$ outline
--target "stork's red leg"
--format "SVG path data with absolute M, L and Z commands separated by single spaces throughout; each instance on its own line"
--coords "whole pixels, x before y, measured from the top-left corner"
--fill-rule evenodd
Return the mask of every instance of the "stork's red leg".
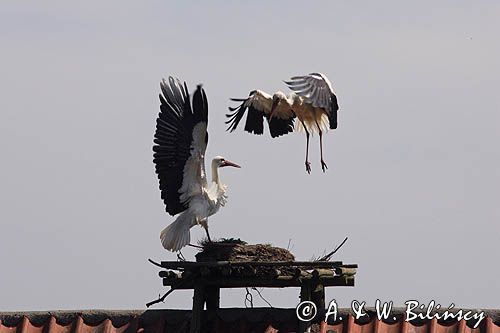
M 323 172 L 325 172 L 328 168 L 326 164 L 323 159 L 323 155 L 322 142 L 322 133 L 320 130 L 319 134 L 320 140 L 320 148 L 321 164 Z
M 316 124 L 318 128 L 319 133 L 320 145 L 320 152 L 321 164 L 323 172 L 325 172 L 328 168 L 326 164 L 323 159 L 323 155 L 322 140 L 322 131 L 316 119 Z
M 310 175 L 311 171 L 310 163 L 308 160 L 308 154 L 309 144 L 310 134 L 305 124 L 302 120 L 300 120 L 303 126 L 306 133 L 306 154 L 305 161 L 306 173 L 307 171 Z
M 207 219 L 200 221 L 200 223 L 205 230 L 207 235 L 208 241 L 211 242 L 212 242 L 209 234 L 208 227 Z

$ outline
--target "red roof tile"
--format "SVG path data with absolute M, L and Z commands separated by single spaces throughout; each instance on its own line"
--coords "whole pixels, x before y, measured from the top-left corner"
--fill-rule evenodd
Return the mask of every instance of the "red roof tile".
M 165 333 L 172 332 L 176 333 L 189 332 L 191 312 L 187 310 L 149 310 L 147 311 L 100 311 L 64 312 L 0 313 L 0 333 Z M 500 311 L 487 311 L 488 316 L 484 322 L 476 329 L 469 327 L 465 321 L 452 321 L 442 322 L 435 319 L 431 320 L 412 322 L 405 322 L 400 314 L 395 322 L 385 322 L 373 318 L 357 322 L 352 315 L 347 315 L 347 311 L 343 311 L 345 319 L 337 323 L 329 324 L 321 323 L 317 330 L 323 333 L 469 333 L 500 333 Z M 264 332 L 269 333 L 296 332 L 298 324 L 294 309 L 283 309 L 256 308 L 252 309 L 221 309 L 214 315 L 206 320 L 204 330 L 208 332 Z

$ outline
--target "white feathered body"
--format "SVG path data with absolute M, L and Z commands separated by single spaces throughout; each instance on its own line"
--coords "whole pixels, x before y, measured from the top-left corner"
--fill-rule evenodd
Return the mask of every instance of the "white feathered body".
M 272 138 L 295 131 L 304 130 L 304 125 L 309 133 L 324 133 L 331 129 L 337 128 L 337 114 L 338 108 L 337 99 L 332 87 L 331 83 L 325 75 L 320 73 L 312 73 L 305 76 L 292 77 L 290 81 L 284 81 L 292 91 L 287 95 L 281 91 L 277 91 L 272 95 L 260 90 L 251 91 L 248 98 L 240 99 L 230 99 L 238 102 L 242 102 L 241 106 L 228 108 L 233 112 L 226 115 L 229 119 L 225 123 L 229 125 L 228 131 L 234 131 L 248 109 L 248 113 L 244 130 L 258 135 L 263 134 L 262 123 L 262 114 L 266 115 Z M 272 119 L 278 119 L 282 121 L 273 124 Z M 293 122 L 295 116 L 299 121 Z
M 310 133 L 318 133 L 318 126 L 323 132 L 327 132 L 329 128 L 329 119 L 327 114 L 323 108 L 313 106 L 307 99 L 292 92 L 287 95 L 280 91 L 278 91 L 273 95 L 279 99 L 275 114 L 279 118 L 287 118 L 291 110 L 299 120 L 295 126 L 295 131 L 304 131 L 303 124 L 305 124 Z M 273 97 L 268 94 L 258 90 L 257 93 L 267 95 L 270 100 L 269 104 L 272 104 Z M 318 124 L 315 124 L 317 120 Z
M 311 73 L 303 76 L 294 76 L 288 81 L 284 81 L 292 92 L 286 96 L 283 92 L 278 91 L 272 95 L 260 90 L 252 90 L 247 98 L 230 98 L 235 102 L 242 102 L 237 107 L 229 107 L 230 113 L 226 114 L 228 131 L 233 132 L 247 112 L 244 130 L 249 133 L 260 135 L 264 134 L 264 119 L 266 119 L 271 137 L 276 138 L 294 131 L 304 131 L 306 135 L 306 170 L 309 174 L 311 170 L 308 158 L 310 134 L 319 133 L 321 164 L 323 171 L 327 170 L 327 166 L 323 159 L 323 136 L 328 130 L 337 128 L 337 112 L 339 108 L 336 95 L 329 80 L 323 73 Z
M 227 203 L 226 186 L 221 183 L 219 177 L 219 168 L 228 166 L 241 167 L 220 156 L 215 157 L 211 162 L 212 180 L 208 182 L 205 167 L 205 154 L 208 142 L 208 102 L 203 88 L 199 84 L 193 95 L 191 103 L 187 86 L 175 78 L 169 77 L 168 82 L 164 79 L 160 84 L 161 91 L 160 98 L 160 112 L 157 119 L 153 150 L 154 161 L 159 180 L 161 195 L 169 214 L 176 217 L 175 221 L 162 230 L 160 238 L 165 249 L 172 251 L 177 251 L 190 243 L 190 228 L 199 224 L 206 230 L 209 239 L 207 219 Z
M 175 221 L 162 230 L 160 237 L 163 247 L 166 249 L 174 252 L 179 250 L 190 243 L 190 228 L 198 224 L 206 223 L 208 218 L 218 212 L 220 208 L 224 206 L 227 202 L 227 186 L 219 182 L 217 166 L 212 163 L 212 174 L 213 180 L 208 187 L 204 187 L 196 194 L 191 194 L 185 202 L 188 204 L 188 208 L 177 217 Z M 186 169 L 189 167 L 187 164 Z
M 212 182 L 208 189 L 204 190 L 202 194 L 198 196 L 192 197 L 189 202 L 189 206 L 188 210 L 200 221 L 205 220 L 219 211 L 219 209 L 225 205 L 227 201 L 227 197 L 226 192 L 227 187 L 225 185 L 219 184 Z

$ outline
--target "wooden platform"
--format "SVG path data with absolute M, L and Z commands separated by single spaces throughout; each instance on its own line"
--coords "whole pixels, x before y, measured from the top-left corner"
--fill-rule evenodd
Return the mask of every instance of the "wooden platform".
M 180 261 L 162 261 L 159 265 L 162 269 L 159 273 L 164 286 L 170 286 L 171 290 L 184 289 L 194 289 L 191 332 L 200 332 L 201 318 L 205 304 L 208 312 L 218 309 L 220 305 L 220 288 L 241 288 L 262 287 L 273 288 L 300 287 L 300 301 L 313 301 L 318 309 L 318 314 L 322 314 L 325 308 L 325 287 L 336 286 L 354 286 L 354 280 L 357 264 L 344 264 L 339 261 L 226 261 L 201 262 Z M 304 330 L 309 323 L 303 322 Z

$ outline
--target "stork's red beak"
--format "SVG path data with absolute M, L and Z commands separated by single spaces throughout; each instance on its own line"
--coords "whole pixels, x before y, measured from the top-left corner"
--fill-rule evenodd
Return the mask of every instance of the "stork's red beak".
M 220 167 L 232 166 L 233 167 L 240 168 L 242 167 L 237 164 L 227 160 L 225 160 L 221 165 Z
M 271 121 L 273 117 L 277 106 L 279 102 L 279 100 L 278 99 L 274 99 L 273 102 L 271 109 L 271 111 L 269 117 L 269 122 Z

